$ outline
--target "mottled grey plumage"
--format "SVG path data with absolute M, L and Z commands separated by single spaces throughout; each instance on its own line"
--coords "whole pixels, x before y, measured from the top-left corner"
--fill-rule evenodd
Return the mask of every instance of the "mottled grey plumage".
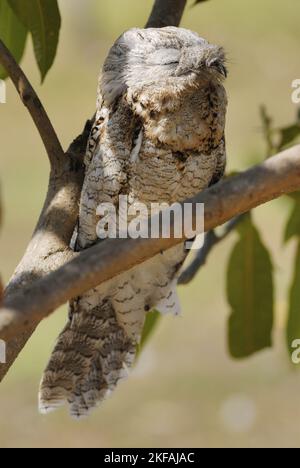
M 192 31 L 171 27 L 161 29 L 133 29 L 123 34 L 113 46 L 104 65 L 99 84 L 96 121 L 89 140 L 85 161 L 86 173 L 81 199 L 78 234 L 76 245 L 78 250 L 87 248 L 97 240 L 96 227 L 99 220 L 96 213 L 97 206 L 103 202 L 113 202 L 117 207 L 119 194 L 127 195 L 131 204 L 142 202 L 150 206 L 151 202 L 165 202 L 169 204 L 191 197 L 222 177 L 226 162 L 224 132 L 227 99 L 222 83 L 226 74 L 224 49 L 211 45 Z M 184 245 L 180 245 L 117 277 L 73 301 L 68 324 L 60 336 L 42 380 L 40 392 L 40 408 L 44 413 L 69 402 L 72 414 L 78 417 L 86 414 L 112 391 L 134 361 L 136 345 L 140 338 L 146 312 L 156 307 L 162 312 L 178 313 L 178 302 L 176 294 L 176 281 L 178 270 L 186 255 Z

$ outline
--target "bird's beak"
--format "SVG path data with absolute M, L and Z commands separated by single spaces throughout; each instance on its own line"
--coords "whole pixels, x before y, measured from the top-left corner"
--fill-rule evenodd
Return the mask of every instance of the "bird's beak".
M 228 74 L 228 72 L 226 66 L 222 63 L 220 63 L 218 67 L 217 65 L 217 69 L 221 75 L 225 78 L 227 78 Z
M 207 63 L 208 68 L 213 68 L 221 75 L 225 78 L 227 78 L 228 74 L 227 68 L 226 67 L 222 60 L 216 59 L 212 61 Z

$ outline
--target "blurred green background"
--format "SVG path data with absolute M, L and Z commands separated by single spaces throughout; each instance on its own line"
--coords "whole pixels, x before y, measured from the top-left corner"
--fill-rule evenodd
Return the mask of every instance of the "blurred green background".
M 255 210 L 255 218 L 261 227 L 265 242 L 272 250 L 275 260 L 277 294 L 274 339 L 275 347 L 245 361 L 234 361 L 228 357 L 225 329 L 229 311 L 225 298 L 225 276 L 227 260 L 235 236 L 221 244 L 211 256 L 207 265 L 190 286 L 180 288 L 183 316 L 179 318 L 165 317 L 140 359 L 129 380 L 121 385 L 113 396 L 87 420 L 75 423 L 64 411 L 45 417 L 37 413 L 37 396 L 39 381 L 55 339 L 66 319 L 66 308 L 59 310 L 49 319 L 43 322 L 7 377 L 0 387 L 0 447 L 300 447 L 300 374 L 291 368 L 284 344 L 283 327 L 286 315 L 288 286 L 291 278 L 291 263 L 295 253 L 295 245 L 283 248 L 282 231 L 290 209 L 288 200 L 283 199 Z M 298 0 L 273 1 L 212 0 L 194 8 L 187 8 L 182 25 L 198 32 L 211 41 L 224 46 L 228 53 L 230 74 L 227 84 L 229 103 L 227 130 L 229 170 L 240 170 L 263 159 L 265 152 L 259 116 L 259 105 L 265 103 L 278 126 L 293 122 L 297 108 L 291 101 L 291 82 L 300 76 L 300 4 Z M 28 43 L 23 66 L 41 96 L 65 147 L 81 131 L 84 121 L 94 112 L 97 77 L 101 64 L 112 42 L 126 28 L 144 25 L 152 4 L 151 0 L 60 0 L 63 22 L 59 50 L 54 66 L 41 88 L 31 47 Z M 7 282 L 26 246 L 44 199 L 48 175 L 47 159 L 35 128 L 12 87 L 8 83 L 7 104 L 0 106 L 0 174 L 5 213 L 0 245 L 0 271 Z

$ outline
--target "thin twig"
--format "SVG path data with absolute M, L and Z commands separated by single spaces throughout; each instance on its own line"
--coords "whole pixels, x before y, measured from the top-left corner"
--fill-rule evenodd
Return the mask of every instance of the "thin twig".
M 198 251 L 195 257 L 188 267 L 182 272 L 179 278 L 178 283 L 180 285 L 185 285 L 191 282 L 195 277 L 201 268 L 206 264 L 208 257 L 214 248 L 231 234 L 232 232 L 242 220 L 245 215 L 243 214 L 238 216 L 231 220 L 225 225 L 224 230 L 221 234 L 217 234 L 215 230 L 209 231 L 205 236 L 204 244 L 202 248 Z
M 37 94 L 30 83 L 28 79 L 12 55 L 3 42 L 0 39 L 0 63 L 4 68 L 13 82 L 20 96 L 23 103 L 28 109 L 39 133 L 46 149 L 52 169 L 60 168 L 64 158 L 64 152 L 56 133 L 50 120 Z

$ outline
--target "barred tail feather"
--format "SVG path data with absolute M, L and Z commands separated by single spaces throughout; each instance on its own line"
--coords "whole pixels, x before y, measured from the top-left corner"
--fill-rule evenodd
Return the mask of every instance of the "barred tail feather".
M 39 396 L 39 408 L 42 413 L 48 413 L 68 403 L 71 415 L 77 418 L 85 416 L 113 391 L 119 381 L 128 375 L 128 369 L 134 361 L 136 349 L 136 343 L 126 335 L 123 327 L 118 323 L 114 309 L 110 302 L 105 300 L 96 306 L 89 305 L 85 296 L 72 304 L 70 321 L 60 336 L 44 374 L 41 382 Z

